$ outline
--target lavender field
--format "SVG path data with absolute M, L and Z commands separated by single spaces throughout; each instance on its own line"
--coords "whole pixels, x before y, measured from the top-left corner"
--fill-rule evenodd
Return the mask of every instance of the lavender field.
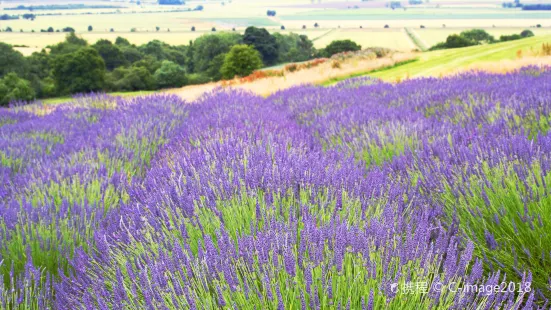
M 551 70 L 528 68 L 506 75 L 475 73 L 441 79 L 429 78 L 389 84 L 365 78 L 348 80 L 332 87 L 300 86 L 264 98 L 243 92 L 219 90 L 192 103 L 167 95 L 128 99 L 97 95 L 84 96 L 54 107 L 37 105 L 0 110 L 0 275 L 0 308 L 13 309 L 549 309 L 551 286 Z

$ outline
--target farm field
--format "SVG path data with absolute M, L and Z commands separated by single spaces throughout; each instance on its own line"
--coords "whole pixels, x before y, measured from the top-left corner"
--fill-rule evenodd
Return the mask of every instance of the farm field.
M 17 0 L 0 2 L 0 159 L 0 310 L 238 310 L 459 310 L 468 309 L 543 310 L 551 307 L 551 12 L 501 8 L 503 0 L 425 0 L 420 4 L 402 0 L 403 8 L 389 9 L 389 0 L 252 0 L 188 1 L 181 5 L 159 5 L 156 0 L 125 2 L 85 0 L 86 5 L 113 5 L 122 7 L 75 9 L 62 0 Z M 518 34 L 527 28 L 534 32 L 516 40 L 490 44 L 489 36 Z M 451 34 L 478 28 L 487 31 L 474 31 L 446 42 L 443 50 L 425 51 Z M 35 21 L 3 15 L 31 13 L 14 6 L 62 4 L 32 9 Z M 49 27 L 75 27 L 76 34 L 39 32 Z M 521 3 L 544 3 L 540 0 L 526 0 Z
M 430 78 L 390 84 L 368 78 L 350 79 L 332 87 L 301 86 L 285 90 L 265 98 L 240 91 L 217 91 L 190 103 L 170 94 L 125 99 L 102 95 L 80 96 L 66 104 L 0 109 L 0 143 L 2 147 L 0 229 L 1 280 L 0 303 L 3 307 L 43 308 L 161 308 L 256 309 L 327 308 L 344 303 L 352 309 L 448 309 L 457 306 L 535 309 L 551 296 L 548 286 L 551 244 L 549 209 L 550 158 L 551 72 L 545 69 L 526 69 L 506 75 L 477 73 L 448 78 Z M 485 294 L 443 290 L 456 284 L 493 287 L 502 282 L 514 284 L 516 289 Z
M 334 40 L 344 40 L 349 39 L 359 44 L 363 47 L 383 47 L 390 48 L 401 51 L 410 51 L 416 49 L 416 47 L 408 37 L 404 30 L 405 29 L 333 29 L 325 35 L 314 41 L 315 48 L 322 48 L 326 46 Z
M 499 68 L 500 61 L 517 60 L 519 50 L 524 57 L 529 57 L 541 50 L 542 44 L 551 42 L 551 36 L 547 36 L 533 37 L 516 41 L 454 49 L 426 52 L 421 54 L 418 61 L 387 70 L 381 71 L 371 75 L 388 81 L 394 81 L 398 79 L 444 75 L 460 71 L 466 69 L 476 69 L 476 64 L 492 65 Z M 550 60 L 547 57 L 540 60 L 533 58 L 534 62 L 539 64 L 544 63 L 551 64 Z
M 536 30 L 536 35 L 551 34 L 551 14 L 544 11 L 536 12 L 501 8 L 501 1 L 433 1 L 424 5 L 392 10 L 385 7 L 385 1 L 332 1 L 319 3 L 288 1 L 282 1 L 275 5 L 266 1 L 235 0 L 230 2 L 212 2 L 192 1 L 183 6 L 159 6 L 147 1 L 139 5 L 115 2 L 111 4 L 126 7 L 121 9 L 36 11 L 35 14 L 49 13 L 62 15 L 46 16 L 40 15 L 33 21 L 21 19 L 1 21 L 0 29 L 11 28 L 13 33 L 0 32 L 0 42 L 39 48 L 62 41 L 64 37 L 61 33 L 40 33 L 41 29 L 52 27 L 57 30 L 72 26 L 80 36 L 93 42 L 101 37 L 111 39 L 117 36 L 124 36 L 137 45 L 158 37 L 169 44 L 186 44 L 201 34 L 210 32 L 213 27 L 220 31 L 230 31 L 234 28 L 241 33 L 248 26 L 267 27 L 271 32 L 278 31 L 282 25 L 289 31 L 307 33 L 312 40 L 318 31 L 329 34 L 315 41 L 316 47 L 324 47 L 333 39 L 353 39 L 363 46 L 379 46 L 404 51 L 412 49 L 412 42 L 404 32 L 404 28 L 413 29 L 428 46 L 441 41 L 456 30 L 468 28 L 483 28 L 496 35 L 515 29 L 527 29 L 541 23 L 543 28 Z M 170 12 L 174 10 L 192 9 L 199 5 L 204 5 L 204 11 Z M 266 10 L 277 10 L 277 15 L 273 17 L 266 16 Z M 20 2 L 3 3 L 2 7 L 15 7 Z M 10 11 L 9 14 L 22 14 L 28 11 Z M 192 26 L 196 26 L 197 32 L 190 32 Z M 94 27 L 92 32 L 87 31 L 88 26 Z M 427 29 L 418 29 L 422 25 Z M 384 29 L 386 24 L 391 29 Z M 159 33 L 154 29 L 160 27 Z

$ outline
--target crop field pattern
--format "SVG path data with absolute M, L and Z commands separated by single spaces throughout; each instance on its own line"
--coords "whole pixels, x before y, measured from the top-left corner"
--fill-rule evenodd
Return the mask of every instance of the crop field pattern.
M 472 73 L 446 78 L 425 78 L 391 84 L 370 78 L 349 79 L 331 87 L 301 86 L 281 91 L 266 98 L 235 90 L 218 90 L 190 103 L 170 94 L 123 98 L 100 95 L 81 96 L 57 105 L 37 104 L 0 110 L 0 275 L 0 307 L 26 309 L 488 309 L 548 309 L 551 257 L 551 70 L 526 68 L 504 75 Z

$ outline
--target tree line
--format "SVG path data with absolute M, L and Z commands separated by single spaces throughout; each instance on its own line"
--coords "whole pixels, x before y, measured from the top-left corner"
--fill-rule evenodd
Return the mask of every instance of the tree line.
M 502 35 L 499 39 L 495 39 L 494 37 L 484 30 L 480 29 L 473 29 L 464 31 L 459 34 L 453 34 L 447 37 L 446 41 L 439 43 L 429 49 L 432 50 L 437 50 L 466 47 L 484 44 L 490 44 L 509 41 L 516 40 L 528 37 L 535 36 L 531 30 L 524 30 L 519 34 L 506 35 Z
M 128 91 L 151 90 L 203 83 L 247 75 L 260 68 L 283 63 L 306 61 L 316 57 L 327 56 L 343 51 L 357 50 L 361 47 L 350 41 L 338 41 L 321 50 L 316 50 L 307 36 L 291 33 L 286 35 L 278 33 L 271 34 L 264 28 L 248 27 L 243 35 L 233 32 L 222 32 L 204 35 L 186 45 L 175 46 L 156 40 L 140 45 L 131 44 L 127 39 L 119 37 L 113 42 L 103 39 L 92 44 L 70 32 L 64 41 L 26 57 L 7 44 L 0 42 L 0 104 L 5 105 L 14 100 L 31 100 L 37 98 L 55 97 L 94 91 Z

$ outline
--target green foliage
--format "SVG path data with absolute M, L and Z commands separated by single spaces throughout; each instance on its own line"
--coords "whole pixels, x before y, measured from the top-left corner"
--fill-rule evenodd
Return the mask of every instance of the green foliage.
M 202 36 L 196 39 L 194 43 L 194 52 L 193 59 L 195 72 L 204 72 L 208 70 L 211 65 L 211 63 L 216 56 L 227 53 L 231 48 L 234 45 L 242 43 L 241 35 L 234 33 L 221 33 L 219 34 L 211 34 Z
M 438 50 L 445 49 L 458 48 L 472 46 L 477 44 L 476 42 L 469 39 L 461 35 L 453 34 L 449 36 L 448 36 L 446 40 L 446 42 L 439 43 L 436 45 L 430 48 L 430 50 Z
M 503 42 L 512 41 L 522 39 L 522 36 L 518 34 L 514 34 L 512 35 L 504 35 L 500 36 L 500 41 Z
M 326 57 L 331 57 L 332 55 L 344 52 L 357 51 L 361 50 L 361 46 L 350 40 L 335 40 L 325 47 L 325 53 Z
M 446 44 L 448 48 L 456 48 L 465 47 L 469 46 L 476 45 L 476 43 L 460 35 L 450 35 L 446 40 Z
M 134 67 L 127 68 L 121 67 L 117 68 L 112 72 L 107 75 L 106 79 L 106 83 L 109 90 L 116 91 L 128 91 L 149 90 L 153 90 L 156 86 L 156 82 L 152 74 L 144 67 Z
M 278 50 L 278 45 L 275 37 L 270 34 L 267 30 L 263 28 L 259 28 L 251 26 L 246 29 L 244 35 L 243 39 L 243 43 L 254 46 L 255 49 L 261 54 L 263 62 L 267 65 L 272 65 L 276 63 L 279 55 Z
M 261 57 L 258 51 L 251 46 L 245 45 L 235 45 L 225 57 L 223 65 L 221 68 L 222 77 L 226 79 L 230 79 L 236 76 L 244 77 L 250 74 L 256 70 L 262 68 L 262 62 Z
M 126 65 L 127 63 L 123 53 L 119 47 L 115 45 L 114 46 L 110 40 L 101 39 L 95 43 L 92 47 L 97 50 L 99 54 L 103 59 L 105 63 L 107 70 L 111 71 L 116 68 Z
M 526 29 L 528 30 L 523 30 L 520 35 L 522 38 L 533 37 L 534 35 L 534 33 L 530 30 Z
M 161 66 L 161 62 L 157 60 L 153 57 L 149 55 L 147 55 L 142 59 L 134 63 L 133 66 L 138 67 L 143 67 L 147 69 L 151 74 L 154 74 Z
M 460 36 L 478 44 L 487 43 L 493 43 L 495 40 L 495 38 L 484 30 L 480 29 L 470 29 L 472 30 L 467 30 L 460 33 Z
M 121 37 L 117 37 L 115 41 L 115 45 L 122 46 L 129 46 L 131 45 L 129 41 L 125 38 Z
M 180 47 L 176 47 L 165 43 L 158 40 L 155 40 L 143 45 L 138 48 L 141 53 L 155 57 L 159 61 L 167 60 L 178 63 L 180 65 L 185 65 L 185 51 Z
M 222 32 L 202 36 L 186 45 L 175 46 L 156 40 L 138 46 L 121 37 L 117 37 L 114 43 L 103 39 L 91 45 L 85 40 L 75 34 L 73 27 L 66 27 L 59 30 L 67 33 L 64 41 L 48 47 L 49 51 L 44 50 L 25 57 L 8 44 L 0 43 L 0 78 L 10 72 L 14 72 L 21 78 L 29 82 L 37 98 L 44 98 L 54 96 L 62 96 L 73 93 L 103 90 L 114 91 L 147 90 L 159 87 L 178 87 L 187 83 L 186 76 L 194 84 L 210 82 L 222 79 L 221 71 L 227 55 L 233 47 L 244 43 L 244 37 L 237 32 Z M 307 36 L 291 33 L 286 35 L 277 33 L 272 35 L 264 29 L 249 27 L 246 31 L 246 40 L 259 54 L 261 59 L 267 59 L 269 64 L 306 61 L 315 56 L 319 56 Z M 251 68 L 259 68 L 256 59 L 248 68 L 237 63 L 229 63 L 226 67 L 226 78 L 236 75 L 246 75 L 251 72 Z M 83 49 L 87 49 L 88 58 L 83 57 Z M 165 61 L 169 63 L 160 68 Z M 55 30 L 51 27 L 46 32 Z M 100 63 L 96 55 L 103 61 Z M 90 53 L 90 49 L 97 53 Z
M 283 35 L 279 33 L 275 33 L 273 36 L 275 37 L 278 47 L 278 63 L 297 62 L 307 61 L 307 60 L 311 59 L 315 52 L 315 50 L 313 46 L 313 42 L 309 40 L 307 36 L 303 35 L 299 35 L 294 33 L 290 33 L 289 35 Z
M 8 105 L 11 101 L 22 100 L 27 101 L 31 100 L 35 98 L 35 93 L 29 81 L 19 78 L 17 74 L 13 72 L 9 73 L 0 80 L 0 106 Z
M 210 62 L 208 67 L 206 71 L 206 75 L 215 81 L 218 81 L 222 79 L 222 76 L 221 69 L 223 65 L 225 60 L 226 54 L 220 54 L 216 56 L 215 56 Z
M 191 85 L 196 85 L 208 83 L 212 80 L 205 74 L 198 73 L 188 74 L 188 84 Z
M 185 73 L 185 71 L 179 64 L 166 60 L 161 63 L 160 68 L 156 70 L 154 76 L 156 81 L 159 88 L 180 87 L 187 83 L 187 79 Z
M 84 47 L 72 53 L 60 55 L 55 58 L 53 62 L 53 75 L 57 89 L 60 94 L 81 93 L 100 90 L 104 87 L 105 71 L 105 63 L 96 50 L 92 48 Z
M 86 40 L 78 37 L 73 32 L 67 34 L 65 41 L 64 41 L 52 46 L 49 46 L 51 55 L 58 55 L 72 53 L 88 45 Z
M 499 41 L 496 41 L 495 38 L 482 29 L 471 29 L 473 30 L 462 31 L 459 35 L 455 34 L 448 36 L 446 42 L 442 42 L 435 45 L 429 50 L 439 50 L 444 49 L 465 47 L 469 46 L 478 45 L 486 43 L 491 43 L 511 41 L 533 36 L 534 36 L 533 32 L 529 30 L 525 30 L 520 33 L 522 34 L 504 35 L 500 36 Z
M 20 75 L 24 74 L 26 71 L 26 64 L 25 59 L 21 53 L 14 50 L 12 46 L 5 43 L 0 42 L 0 78 L 10 72 L 16 73 Z
M 127 63 L 134 63 L 139 61 L 143 59 L 144 56 L 135 46 L 123 45 L 119 47 L 121 48 L 120 49 L 124 58 Z

